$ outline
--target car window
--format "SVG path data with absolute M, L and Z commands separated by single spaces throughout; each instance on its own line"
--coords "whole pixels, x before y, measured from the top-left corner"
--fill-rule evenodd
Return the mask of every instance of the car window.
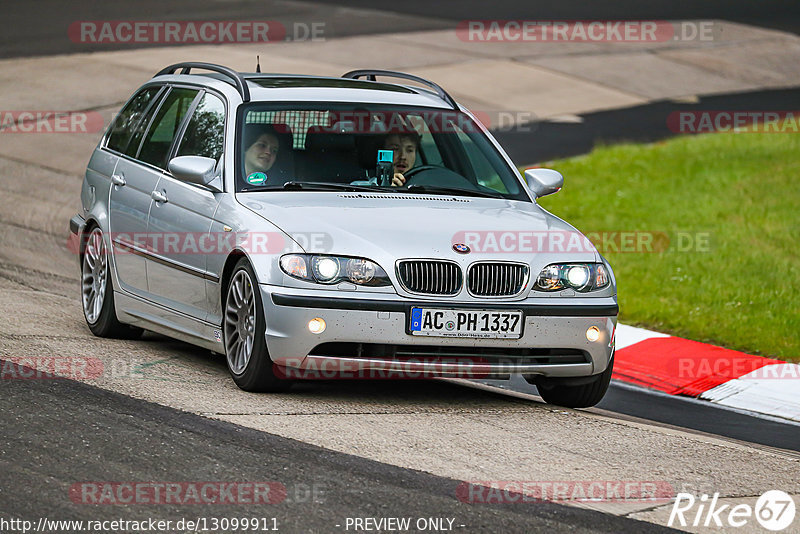
M 421 136 L 420 149 L 420 153 L 422 160 L 421 164 L 443 166 L 443 159 L 436 145 L 435 141 L 430 133 L 423 133 Z
M 412 114 L 405 116 L 410 124 L 420 135 L 420 142 L 418 158 L 415 166 L 425 165 L 444 166 L 443 158 L 436 144 L 429 126 L 420 115 Z
M 472 171 L 478 184 L 502 193 L 508 193 L 507 189 L 495 168 L 483 152 L 476 145 L 473 139 L 456 125 L 454 123 L 453 127 L 457 132 L 459 139 L 472 167 Z
M 149 107 L 135 129 L 123 153 L 128 156 L 135 159 L 138 155 L 139 150 L 143 138 L 148 129 L 148 126 L 152 123 L 153 117 L 158 111 L 160 107 L 160 103 L 164 100 L 169 90 L 162 92 L 153 102 Z
M 193 155 L 206 157 L 218 160 L 222 155 L 224 136 L 225 110 L 223 100 L 210 93 L 205 93 L 193 114 L 189 122 L 178 149 L 177 156 Z
M 477 196 L 493 196 L 530 201 L 520 186 L 518 172 L 509 165 L 476 122 L 467 114 L 455 110 L 366 103 L 253 103 L 245 106 L 238 136 L 236 191 L 280 190 L 288 183 L 303 190 L 302 182 L 310 184 L 304 190 L 311 190 L 321 183 L 360 187 L 385 186 L 391 173 L 403 175 L 405 191 L 416 194 L 437 189 L 440 195 L 445 189 L 475 192 Z M 386 160 L 386 152 L 391 152 L 392 160 Z
M 198 94 L 198 90 L 179 88 L 175 88 L 166 97 L 150 126 L 138 155 L 138 160 L 166 169 L 167 158 L 174 139 L 178 132 L 187 111 Z
M 124 153 L 133 134 L 151 103 L 162 87 L 155 86 L 146 88 L 136 94 L 115 118 L 106 146 L 110 149 Z

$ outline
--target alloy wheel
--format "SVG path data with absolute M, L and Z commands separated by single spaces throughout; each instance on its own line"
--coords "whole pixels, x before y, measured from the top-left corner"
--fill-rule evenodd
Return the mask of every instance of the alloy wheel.
M 228 366 L 232 373 L 239 375 L 245 371 L 252 355 L 255 336 L 255 298 L 252 280 L 246 270 L 241 269 L 234 276 L 229 286 L 225 306 L 225 343 Z

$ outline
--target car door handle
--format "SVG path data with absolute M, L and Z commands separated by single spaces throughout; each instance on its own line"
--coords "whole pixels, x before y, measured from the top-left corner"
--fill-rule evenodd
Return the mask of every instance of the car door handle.
M 151 198 L 157 202 L 165 203 L 169 202 L 166 194 L 156 190 L 154 190 L 151 194 Z
M 119 175 L 115 174 L 111 176 L 111 180 L 113 184 L 121 187 L 126 185 L 126 181 L 122 175 Z

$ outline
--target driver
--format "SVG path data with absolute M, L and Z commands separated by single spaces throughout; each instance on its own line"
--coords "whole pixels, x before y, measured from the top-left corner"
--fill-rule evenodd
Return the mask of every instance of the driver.
M 420 135 L 415 131 L 401 131 L 403 132 L 389 134 L 385 135 L 379 146 L 384 150 L 392 150 L 393 154 L 393 175 L 391 185 L 393 187 L 400 187 L 406 184 L 407 179 L 403 173 L 407 172 L 414 167 L 421 139 Z M 374 186 L 378 185 L 378 178 L 373 176 L 367 180 L 358 180 L 350 183 L 353 185 L 370 185 Z
M 391 185 L 397 187 L 403 186 L 406 182 L 406 178 L 403 173 L 414 167 L 418 150 L 420 145 L 420 135 L 414 131 L 386 135 L 383 144 L 383 150 L 393 150 L 393 177 Z

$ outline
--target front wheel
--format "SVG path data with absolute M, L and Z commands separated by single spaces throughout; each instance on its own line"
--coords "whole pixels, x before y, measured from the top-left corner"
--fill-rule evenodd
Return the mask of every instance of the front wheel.
M 612 374 L 613 364 L 613 354 L 606 370 L 584 380 L 573 378 L 561 378 L 541 377 L 525 378 L 535 384 L 540 395 L 546 403 L 572 408 L 584 408 L 593 406 L 599 403 L 607 392 Z
M 253 392 L 270 392 L 285 391 L 291 385 L 291 381 L 279 379 L 274 372 L 274 366 L 267 349 L 265 335 L 266 326 L 262 302 L 255 275 L 247 259 L 241 258 L 235 267 L 226 291 L 223 330 L 227 366 L 234 381 L 241 390 Z

